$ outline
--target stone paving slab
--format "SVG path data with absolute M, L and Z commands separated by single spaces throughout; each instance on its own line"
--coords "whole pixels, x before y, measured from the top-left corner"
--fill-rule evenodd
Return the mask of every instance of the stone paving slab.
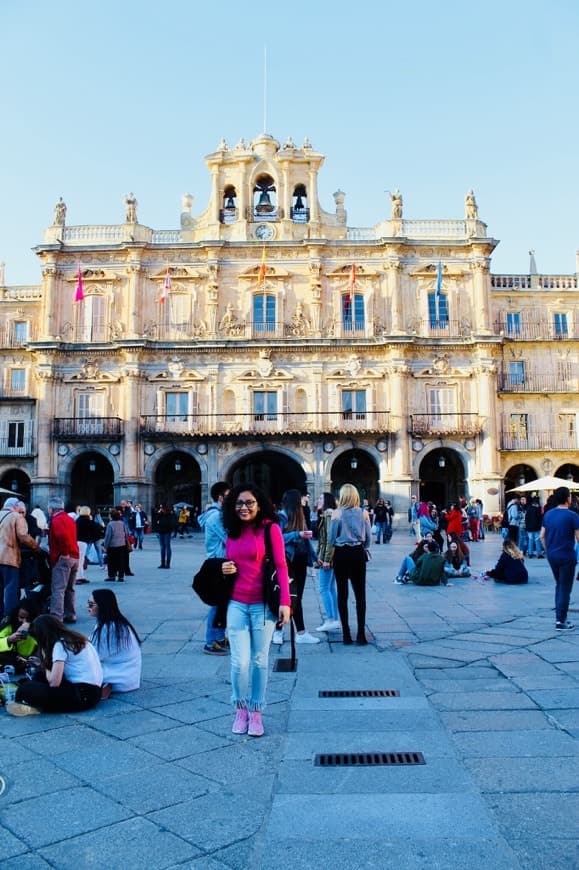
M 494 815 L 500 828 L 520 837 L 544 837 L 554 840 L 578 840 L 579 793 L 537 793 L 529 794 L 490 795 L 488 799 L 489 808 Z
M 211 752 L 225 745 L 231 745 L 231 740 L 227 737 L 216 735 L 198 727 L 185 725 L 171 730 L 138 736 L 130 739 L 130 743 L 163 760 L 172 761 L 195 754 Z
M 493 730 L 479 731 L 475 733 L 458 733 L 454 735 L 453 739 L 458 750 L 465 758 L 482 758 L 539 757 L 546 758 L 567 756 L 575 757 L 577 753 L 577 743 L 573 738 L 562 732 L 552 728 L 548 730 L 519 731 L 511 730 L 507 734 Z
M 439 692 L 429 695 L 429 700 L 439 711 L 453 711 L 478 710 L 482 711 L 495 710 L 503 711 L 508 710 L 536 709 L 537 705 L 524 693 L 509 693 L 494 691 L 479 691 L 466 692 Z
M 518 731 L 522 729 L 530 730 L 552 730 L 552 726 L 541 711 L 515 710 L 504 710 L 498 709 L 493 711 L 483 710 L 446 713 L 441 713 L 441 718 L 446 727 L 452 732 L 463 732 L 468 731 L 483 732 L 491 730 L 495 732 L 503 731 Z
M 543 790 L 547 792 L 572 792 L 577 790 L 579 779 L 579 757 L 549 758 L 500 758 L 466 759 L 466 766 L 483 793 L 528 792 L 535 793 Z
M 130 866 L 135 868 L 140 866 L 160 870 L 174 866 L 176 861 L 183 861 L 202 854 L 200 850 L 147 819 L 136 818 L 119 824 L 108 826 L 105 833 L 98 831 L 73 838 L 67 842 L 65 851 L 59 846 L 43 849 L 41 853 L 50 863 L 61 870 L 76 870 L 87 867 L 104 870 L 122 866 L 118 858 L 127 854 L 131 856 Z

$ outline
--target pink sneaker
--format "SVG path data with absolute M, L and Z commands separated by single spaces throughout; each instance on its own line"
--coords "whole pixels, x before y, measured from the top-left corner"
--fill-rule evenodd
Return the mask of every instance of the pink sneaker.
M 236 715 L 232 728 L 232 732 L 236 734 L 244 734 L 248 732 L 249 714 L 247 708 L 237 708 Z
M 264 733 L 264 729 L 261 712 L 259 711 L 254 711 L 249 714 L 249 723 L 247 731 L 248 735 L 254 737 L 261 737 Z

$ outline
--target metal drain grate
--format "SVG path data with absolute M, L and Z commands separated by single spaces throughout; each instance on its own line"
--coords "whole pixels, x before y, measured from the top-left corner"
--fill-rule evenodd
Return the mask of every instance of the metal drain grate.
M 323 690 L 318 692 L 318 697 L 323 698 L 347 698 L 358 697 L 362 698 L 387 697 L 399 697 L 400 693 L 398 690 L 390 689 L 384 690 Z
M 314 761 L 315 766 L 329 767 L 336 766 L 385 766 L 418 765 L 426 764 L 423 754 L 419 752 L 395 752 L 393 753 L 337 753 L 319 754 L 315 756 Z

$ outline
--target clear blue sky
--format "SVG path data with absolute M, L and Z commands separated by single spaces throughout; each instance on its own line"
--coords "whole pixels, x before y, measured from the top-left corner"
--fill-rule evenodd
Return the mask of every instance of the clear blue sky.
M 40 241 L 60 194 L 68 205 L 67 224 L 118 223 L 124 219 L 123 195 L 133 190 L 139 201 L 139 221 L 156 229 L 178 228 L 182 192 L 195 194 L 194 214 L 206 209 L 210 180 L 203 160 L 223 136 L 231 143 L 254 138 L 263 127 L 263 46 L 267 43 L 269 62 L 268 132 L 283 142 L 290 134 L 299 145 L 306 134 L 327 159 L 320 176 L 321 206 L 333 211 L 332 192 L 340 187 L 347 192 L 348 225 L 368 226 L 389 215 L 386 190 L 401 188 L 406 218 L 462 218 L 466 189 L 474 187 L 481 217 L 500 244 L 493 259 L 493 272 L 526 272 L 529 248 L 535 247 L 539 272 L 573 273 L 579 244 L 578 73 L 579 4 L 574 0 L 486 0 L 481 3 L 377 0 L 345 4 L 331 0 L 251 3 L 178 0 L 163 5 L 134 0 L 57 0 L 0 0 L 0 119 L 0 260 L 6 260 L 7 284 L 40 283 L 39 262 L 29 249 Z

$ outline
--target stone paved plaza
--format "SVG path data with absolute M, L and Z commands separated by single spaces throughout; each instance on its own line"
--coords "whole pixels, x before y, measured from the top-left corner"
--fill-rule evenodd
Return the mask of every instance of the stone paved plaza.
M 174 542 L 173 569 L 159 572 L 156 538 L 146 537 L 145 550 L 131 556 L 136 576 L 115 588 L 122 609 L 143 637 L 144 679 L 141 691 L 114 697 L 88 713 L 15 719 L 0 709 L 0 866 L 20 868 L 204 868 L 335 867 L 343 868 L 467 868 L 501 870 L 520 868 L 577 868 L 579 862 L 579 630 L 562 636 L 554 631 L 553 584 L 546 561 L 529 561 L 530 585 L 517 588 L 465 579 L 446 589 L 393 585 L 401 558 L 413 546 L 404 522 L 388 546 L 374 547 L 368 574 L 368 647 L 344 647 L 337 632 L 316 646 L 298 646 L 298 672 L 271 674 L 264 738 L 237 737 L 231 733 L 229 659 L 202 655 L 206 610 L 191 590 L 191 576 L 204 557 L 201 537 Z M 317 753 L 422 752 L 427 764 L 415 766 L 320 767 L 313 764 Z M 500 551 L 501 537 L 490 534 L 485 542 L 471 545 L 474 571 L 491 567 Z M 306 624 L 311 631 L 322 621 L 316 574 L 311 572 L 305 595 Z M 103 584 L 103 573 L 94 565 L 88 570 L 92 586 L 78 587 L 80 631 L 90 632 L 86 603 L 90 590 Z M 399 690 L 398 697 L 322 698 L 320 690 Z M 272 648 L 271 662 L 289 656 L 289 643 Z

